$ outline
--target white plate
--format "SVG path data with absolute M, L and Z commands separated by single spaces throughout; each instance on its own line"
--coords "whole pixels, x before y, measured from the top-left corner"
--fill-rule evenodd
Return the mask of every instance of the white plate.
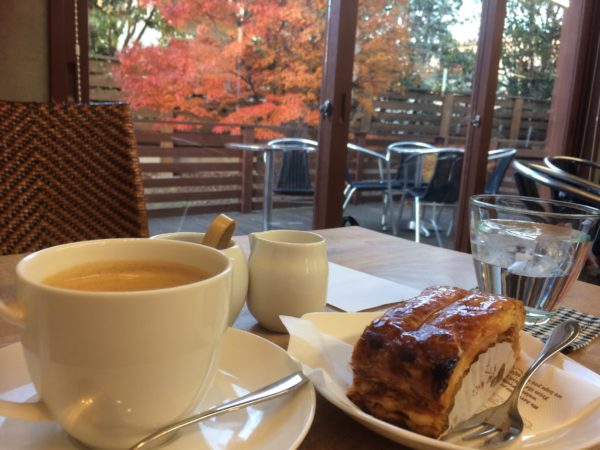
M 315 410 L 315 391 L 309 383 L 296 392 L 274 400 L 208 420 L 181 433 L 179 438 L 161 447 L 166 450 L 213 449 L 246 449 L 277 450 L 298 448 L 311 425 Z M 223 402 L 264 386 L 298 369 L 297 364 L 291 360 L 283 349 L 262 338 L 240 330 L 229 328 L 225 335 L 225 339 L 219 363 L 219 369 L 214 386 L 198 411 Z M 58 425 L 50 423 L 23 421 L 0 416 L 0 448 L 15 450 L 53 450 L 82 449 Z M 30 381 L 19 343 L 0 349 L 0 398 L 15 401 L 25 401 L 35 396 L 35 391 Z
M 467 446 L 459 441 L 442 441 L 423 436 L 380 420 L 362 411 L 346 397 L 346 392 L 353 379 L 349 363 L 353 345 L 361 334 L 367 324 L 381 313 L 310 313 L 299 319 L 284 317 L 283 321 L 290 332 L 289 353 L 303 363 L 304 372 L 313 382 L 316 388 L 324 397 L 361 424 L 394 441 L 414 448 L 430 450 L 437 449 L 461 449 L 477 447 L 477 443 Z M 562 355 L 558 355 L 541 368 L 530 383 L 544 380 L 548 382 L 547 386 L 564 395 L 561 400 L 551 398 L 547 403 L 539 403 L 551 406 L 529 413 L 531 406 L 522 403 L 520 408 L 526 423 L 526 429 L 522 436 L 507 448 L 511 450 L 519 449 L 536 450 L 557 450 L 600 449 L 600 375 Z M 521 332 L 522 357 L 519 366 L 526 367 L 542 348 L 541 341 Z

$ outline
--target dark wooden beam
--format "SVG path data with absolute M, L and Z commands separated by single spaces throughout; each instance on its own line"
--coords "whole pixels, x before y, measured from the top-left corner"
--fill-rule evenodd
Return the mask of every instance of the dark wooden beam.
M 50 101 L 55 103 L 70 102 L 89 102 L 89 78 L 87 1 L 83 0 L 48 0 L 49 81 Z M 75 19 L 75 12 L 77 8 L 77 23 Z M 78 43 L 79 49 L 78 56 L 76 43 Z
M 329 100 L 332 106 L 330 115 L 321 118 L 319 129 L 319 147 L 317 159 L 317 175 L 313 225 L 314 229 L 337 227 L 341 225 L 343 194 L 345 179 L 345 171 L 351 99 L 352 75 L 357 18 L 358 0 L 331 0 L 328 14 L 323 75 L 321 90 L 321 103 Z
M 596 30 L 596 47 L 592 57 L 593 65 L 590 76 L 590 89 L 588 113 L 586 119 L 586 127 L 582 144 L 582 150 L 580 157 L 593 161 L 600 162 L 600 25 Z M 595 19 L 595 23 L 600 24 L 600 2 L 596 3 Z
M 586 132 L 593 123 L 593 96 L 595 91 L 597 97 L 597 77 L 594 82 L 594 66 L 597 66 L 597 50 L 600 40 L 600 3 L 596 0 L 579 0 L 570 2 L 570 6 L 565 9 L 561 33 L 556 75 L 550 112 L 546 145 L 546 150 L 549 155 L 590 156 L 591 148 L 586 149 Z M 597 72 L 596 77 L 600 76 Z
M 467 130 L 465 156 L 462 175 L 460 195 L 456 215 L 457 224 L 454 243 L 455 250 L 466 252 L 470 249 L 469 223 L 469 200 L 471 196 L 483 192 L 486 178 L 487 155 L 490 143 L 495 102 L 505 14 L 506 14 L 506 0 L 484 0 L 483 4 L 471 101 L 470 115 L 471 121 Z
M 255 152 L 247 151 L 242 151 L 242 191 L 240 201 L 240 212 L 245 213 L 249 213 L 252 211 L 253 201 L 253 183 L 254 161 Z M 255 143 L 255 127 L 241 127 L 242 135 L 242 143 L 249 144 Z
M 78 3 L 78 16 L 79 20 L 78 24 L 79 46 L 81 72 L 80 76 L 81 82 L 81 95 L 80 102 L 85 103 L 89 103 L 89 52 L 89 35 L 88 12 L 87 0 L 76 0 Z

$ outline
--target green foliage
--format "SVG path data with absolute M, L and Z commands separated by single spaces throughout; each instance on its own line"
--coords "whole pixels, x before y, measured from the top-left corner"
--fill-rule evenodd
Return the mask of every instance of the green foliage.
M 442 87 L 444 70 L 448 71 L 446 90 L 459 91 L 469 89 L 474 66 L 476 42 L 465 45 L 457 41 L 452 31 L 452 27 L 473 19 L 469 17 L 460 17 L 459 12 L 464 0 L 409 0 L 407 16 L 410 36 L 408 50 L 412 56 L 413 72 L 411 77 L 402 81 L 405 87 L 426 89 L 432 91 L 440 91 Z
M 549 1 L 517 0 L 510 0 L 507 5 L 499 81 L 498 89 L 500 93 L 510 96 L 522 96 L 542 100 L 551 99 L 555 75 L 563 12 L 561 7 Z
M 499 79 L 498 93 L 502 95 L 527 97 L 544 100 L 551 98 L 555 74 L 563 11 L 562 7 L 548 0 L 508 0 L 507 5 Z M 464 23 L 477 23 L 481 10 L 474 11 L 475 17 L 461 17 L 459 12 L 464 0 L 410 0 L 407 13 L 410 37 L 407 50 L 411 56 L 413 72 L 401 82 L 405 87 L 426 89 L 432 91 L 441 91 L 443 72 L 447 68 L 447 90 L 455 92 L 470 90 L 475 61 L 477 42 L 458 42 L 452 31 L 452 27 Z
M 90 54 L 95 55 L 113 56 L 120 50 L 140 41 L 150 29 L 160 33 L 162 43 L 163 41 L 174 34 L 174 29 L 167 24 L 162 18 L 159 11 L 155 8 L 140 5 L 137 0 L 88 0 L 88 15 L 90 34 Z

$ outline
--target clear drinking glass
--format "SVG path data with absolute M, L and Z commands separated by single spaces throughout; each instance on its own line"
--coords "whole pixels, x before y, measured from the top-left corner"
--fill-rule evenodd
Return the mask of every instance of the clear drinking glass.
M 548 321 L 581 271 L 594 241 L 597 237 L 600 220 L 600 209 L 566 202 L 525 197 L 501 195 L 476 195 L 470 199 L 470 227 L 471 247 L 477 280 L 480 290 L 523 300 L 526 310 L 526 324 L 540 324 Z

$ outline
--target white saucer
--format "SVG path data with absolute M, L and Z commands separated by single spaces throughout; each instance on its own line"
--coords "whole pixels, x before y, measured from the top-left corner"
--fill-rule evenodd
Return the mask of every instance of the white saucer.
M 165 450 L 211 449 L 246 449 L 277 450 L 298 448 L 310 427 L 315 413 L 315 391 L 309 383 L 295 393 L 238 411 L 213 418 L 180 433 L 179 438 L 161 447 Z M 205 409 L 264 386 L 298 369 L 297 364 L 293 362 L 284 350 L 264 339 L 244 331 L 230 328 L 226 333 L 215 384 L 198 411 Z M 63 431 L 60 426 L 52 423 L 23 421 L 0 416 L 0 449 L 23 450 L 77 450 L 82 448 Z M 36 395 L 27 371 L 20 344 L 14 344 L 0 349 L 0 398 L 15 401 L 27 401 Z

